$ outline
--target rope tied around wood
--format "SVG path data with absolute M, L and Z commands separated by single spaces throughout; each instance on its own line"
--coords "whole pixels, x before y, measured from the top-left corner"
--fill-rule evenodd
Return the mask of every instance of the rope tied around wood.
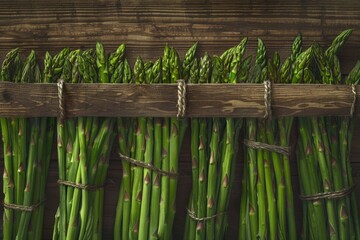
M 177 178 L 178 174 L 173 172 L 163 171 L 165 170 L 160 169 L 149 163 L 146 163 L 142 161 L 137 160 L 121 154 L 122 153 L 119 153 L 120 159 L 124 161 L 128 162 L 133 165 L 139 167 L 145 168 L 157 173 L 161 175 L 170 177 L 171 178 Z
M 264 88 L 265 92 L 264 93 L 265 107 L 265 111 L 264 118 L 270 118 L 272 117 L 271 104 L 271 95 L 272 91 L 271 86 L 271 82 L 269 80 L 265 80 L 267 81 L 264 81 Z
M 45 200 L 43 200 L 35 204 L 27 206 L 23 205 L 19 205 L 15 204 L 2 202 L 3 207 L 9 209 L 21 211 L 26 212 L 32 212 L 39 207 L 44 204 Z
M 354 113 L 356 104 L 357 97 L 356 86 L 357 85 L 353 84 L 351 85 L 351 89 L 353 96 L 353 100 L 350 111 L 350 117 L 352 117 Z
M 291 147 L 286 147 L 275 145 L 268 144 L 254 141 L 246 139 L 244 139 L 244 144 L 248 147 L 255 149 L 259 149 L 266 150 L 278 153 L 286 156 L 290 156 L 291 151 Z
M 105 186 L 101 185 L 95 185 L 85 184 L 77 183 L 69 181 L 59 179 L 57 182 L 60 185 L 68 186 L 71 187 L 84 190 L 93 191 L 99 190 L 103 188 Z
M 303 201 L 315 201 L 325 199 L 335 199 L 342 198 L 347 196 L 354 190 L 355 186 L 356 185 L 352 185 L 352 186 L 336 191 L 330 192 L 318 193 L 311 195 L 300 195 L 299 198 Z
M 185 116 L 186 108 L 186 82 L 182 79 L 181 79 L 177 81 L 178 85 L 177 92 L 178 96 L 177 107 L 178 107 L 177 116 L 178 118 L 182 118 Z
M 60 79 L 57 84 L 58 95 L 59 103 L 59 116 L 61 123 L 63 123 L 65 119 L 65 100 L 63 96 L 64 89 L 64 85 L 65 83 L 63 79 Z
M 201 221 L 205 222 L 205 221 L 213 219 L 217 217 L 218 216 L 226 214 L 226 212 L 223 212 L 217 213 L 211 216 L 203 217 L 197 217 L 194 211 L 192 211 L 189 209 L 187 209 L 188 216 L 192 219 L 198 222 L 203 222 Z

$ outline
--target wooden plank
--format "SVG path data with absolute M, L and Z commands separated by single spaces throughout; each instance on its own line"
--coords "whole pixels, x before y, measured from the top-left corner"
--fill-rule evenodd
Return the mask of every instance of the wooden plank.
M 67 117 L 84 116 L 103 116 L 114 117 L 127 116 L 131 117 L 138 116 L 169 117 L 177 116 L 177 84 L 158 84 L 146 85 L 124 84 L 66 84 L 64 92 L 65 106 L 65 113 Z M 187 104 L 186 117 L 263 117 L 265 112 L 264 101 L 264 84 L 206 84 L 196 85 L 188 84 L 186 98 Z M 349 115 L 353 97 L 350 86 L 340 85 L 300 84 L 296 85 L 278 84 L 272 84 L 272 106 L 273 116 L 294 116 Z M 56 84 L 15 84 L 7 82 L 0 82 L 0 116 L 10 117 L 15 116 L 33 117 L 50 116 L 54 117 L 59 115 L 59 103 Z M 357 86 L 357 96 L 360 97 L 360 86 Z M 356 113 L 360 112 L 358 107 Z
M 262 38 L 267 47 L 270 56 L 274 51 L 278 51 L 283 59 L 290 54 L 292 41 L 296 34 L 302 33 L 305 47 L 310 45 L 315 41 L 324 46 L 328 46 L 334 37 L 344 29 L 351 28 L 355 31 L 339 54 L 342 70 L 346 74 L 360 56 L 360 1 L 354 0 L 341 1 L 333 0 L 305 1 L 297 0 L 289 2 L 285 0 L 275 1 L 230 1 L 200 1 L 177 0 L 170 4 L 165 0 L 126 0 L 122 1 L 74 0 L 49 1 L 49 0 L 15 1 L 3 0 L 0 6 L 0 63 L 11 48 L 20 47 L 24 55 L 28 54 L 31 49 L 37 50 L 40 61 L 46 50 L 53 54 L 59 51 L 62 47 L 79 48 L 86 48 L 95 47 L 95 42 L 99 40 L 103 42 L 108 52 L 114 50 L 118 44 L 124 42 L 127 46 L 127 57 L 132 63 L 139 54 L 144 60 L 153 60 L 162 55 L 163 47 L 166 42 L 177 48 L 181 57 L 194 41 L 199 41 L 199 56 L 206 51 L 212 54 L 219 54 L 230 47 L 235 45 L 245 36 L 249 37 L 248 48 L 248 54 L 255 54 L 257 45 L 256 38 Z

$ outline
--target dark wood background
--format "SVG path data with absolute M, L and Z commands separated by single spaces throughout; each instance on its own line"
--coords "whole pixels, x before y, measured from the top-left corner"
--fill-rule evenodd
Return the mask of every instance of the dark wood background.
M 20 47 L 24 57 L 32 49 L 36 50 L 41 60 L 46 50 L 53 54 L 63 47 L 80 48 L 94 47 L 97 40 L 102 41 L 108 51 L 115 49 L 118 44 L 127 43 L 127 56 L 132 62 L 138 54 L 147 60 L 155 59 L 161 55 L 164 44 L 168 43 L 178 49 L 181 56 L 196 41 L 200 42 L 200 55 L 206 51 L 212 54 L 219 54 L 228 48 L 236 44 L 245 36 L 249 37 L 248 52 L 254 53 L 256 46 L 256 38 L 260 37 L 265 43 L 270 54 L 276 50 L 283 57 L 288 56 L 292 40 L 298 32 L 302 34 L 305 46 L 309 46 L 314 40 L 325 46 L 329 44 L 336 34 L 350 27 L 355 31 L 339 55 L 342 66 L 342 71 L 345 75 L 360 57 L 360 1 L 356 0 L 284 1 L 238 1 L 230 0 L 219 1 L 179 0 L 172 1 L 164 0 L 126 0 L 122 1 L 66 0 L 36 0 L 28 1 L 6 0 L 0 2 L 0 62 L 4 59 L 5 54 L 14 47 Z M 187 135 L 181 157 L 177 213 L 173 238 L 180 239 L 183 233 L 185 211 L 191 184 L 191 177 L 189 155 L 189 135 Z M 110 165 L 106 189 L 104 232 L 104 239 L 112 239 L 114 211 L 117 199 L 121 173 L 120 162 L 116 157 L 115 149 Z M 49 239 L 52 232 L 54 213 L 58 203 L 57 171 L 56 152 L 50 168 L 50 174 L 48 182 L 44 238 Z M 237 169 L 229 212 L 231 217 L 228 239 L 233 239 L 237 234 L 240 192 L 240 181 L 242 173 L 242 161 L 241 156 L 238 160 Z M 360 127 L 356 132 L 351 159 L 356 180 L 360 185 L 360 148 L 356 147 L 360 144 Z M 292 162 L 295 196 L 298 188 L 296 164 Z M 300 204 L 297 200 L 297 209 L 300 209 Z

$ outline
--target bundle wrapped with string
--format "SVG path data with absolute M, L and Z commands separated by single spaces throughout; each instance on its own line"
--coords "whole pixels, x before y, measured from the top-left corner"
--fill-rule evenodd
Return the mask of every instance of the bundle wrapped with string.
M 116 212 L 114 231 L 114 239 L 172 239 L 173 220 L 175 216 L 178 167 L 179 156 L 187 124 L 187 119 L 177 118 L 185 115 L 185 97 L 186 86 L 183 82 L 178 83 L 179 95 L 178 117 L 168 118 L 149 117 L 129 118 L 118 118 L 117 122 L 119 147 L 123 170 L 122 180 Z M 166 83 L 176 83 L 182 76 L 182 69 L 180 59 L 175 49 L 166 45 L 163 57 L 153 62 L 149 61 L 145 63 L 138 56 L 132 73 L 127 63 L 124 66 L 122 83 L 139 84 Z
M 224 239 L 228 224 L 227 213 L 235 168 L 235 162 L 239 145 L 239 136 L 242 124 L 242 119 L 222 118 L 191 118 L 191 147 L 192 179 L 193 183 L 188 208 L 184 239 Z M 251 59 L 244 57 L 246 48 L 247 38 L 244 38 L 238 45 L 225 52 L 221 57 L 213 56 L 211 59 L 207 53 L 198 61 L 195 57 L 190 70 L 189 83 L 236 83 L 243 82 L 248 73 L 248 69 Z
M 265 87 L 265 111 L 264 119 L 246 119 L 246 133 L 244 143 L 245 148 L 244 167 L 241 196 L 240 211 L 239 239 L 297 239 L 295 219 L 293 193 L 289 160 L 291 152 L 290 142 L 293 123 L 293 117 L 286 117 L 275 119 L 271 119 L 271 82 L 286 83 L 291 83 L 292 65 L 293 58 L 295 60 L 301 49 L 301 39 L 298 35 L 294 40 L 292 55 L 281 66 L 279 55 L 275 52 L 272 59 L 266 60 L 266 49 L 260 38 L 258 41 L 258 48 L 255 63 L 250 70 L 248 81 L 250 83 L 264 83 Z
M 336 117 L 327 117 L 319 117 L 299 118 L 299 136 L 297 150 L 297 155 L 301 189 L 301 198 L 303 202 L 303 223 L 302 238 L 307 239 L 360 239 L 360 228 L 357 201 L 353 191 L 354 185 L 349 159 L 355 120 L 354 116 Z M 298 78 L 301 83 L 346 84 L 351 88 L 350 94 L 355 96 L 354 91 L 354 86 L 360 80 L 360 62 L 359 60 L 343 82 L 339 60 L 335 55 L 351 34 L 351 30 L 346 30 L 335 38 L 329 48 L 325 51 L 316 43 L 310 48 L 311 58 L 304 65 L 298 60 L 294 66 L 295 70 L 298 74 L 294 77 Z M 353 112 L 353 106 L 350 111 L 351 116 Z
M 58 183 L 60 187 L 60 204 L 55 217 L 55 222 L 53 234 L 53 239 L 101 239 L 102 235 L 103 204 L 104 192 L 103 187 L 105 183 L 109 161 L 109 157 L 115 137 L 114 131 L 116 119 L 110 118 L 88 117 L 66 118 L 66 105 L 62 104 L 67 99 L 59 99 L 60 112 L 57 124 L 57 142 L 59 173 L 59 178 Z M 71 51 L 65 47 L 57 56 L 59 64 L 55 69 L 56 73 L 56 80 L 65 82 L 65 84 L 59 84 L 59 95 L 64 96 L 61 91 L 66 91 L 66 83 L 103 83 L 116 82 L 116 77 L 109 77 L 109 69 L 112 65 L 108 61 L 101 43 L 96 43 L 96 52 L 92 49 L 82 51 L 78 50 Z M 123 55 L 124 50 L 124 46 L 120 45 L 116 52 L 117 57 Z
M 4 171 L 3 178 L 4 200 L 3 204 L 4 208 L 3 221 L 3 239 L 42 239 L 42 230 L 44 213 L 45 191 L 51 154 L 52 146 L 54 142 L 54 134 L 55 122 L 53 118 L 42 117 L 32 118 L 14 117 L 12 118 L 1 118 L 1 128 L 4 151 Z M 7 54 L 2 66 L 1 77 L 3 81 L 9 81 L 15 83 L 49 83 L 54 81 L 53 72 L 57 62 L 55 58 L 54 59 L 47 53 L 45 57 L 44 64 L 45 68 L 43 74 L 40 71 L 36 57 L 35 52 L 31 51 L 24 63 L 20 60 L 19 49 L 14 49 Z

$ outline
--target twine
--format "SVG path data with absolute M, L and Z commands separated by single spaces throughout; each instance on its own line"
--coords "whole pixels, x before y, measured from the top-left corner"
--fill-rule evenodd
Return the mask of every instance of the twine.
M 216 218 L 216 217 L 221 215 L 226 214 L 226 212 L 222 212 L 215 214 L 211 216 L 205 217 L 197 217 L 195 213 L 189 209 L 187 209 L 188 215 L 190 218 L 194 220 L 199 222 L 201 221 L 205 221 L 210 220 Z
M 271 107 L 271 91 L 272 93 L 271 86 L 271 82 L 267 80 L 265 81 L 264 82 L 264 87 L 265 91 L 264 95 L 265 105 L 265 111 L 264 118 L 271 118 L 272 114 Z
M 93 185 L 77 183 L 60 179 L 56 182 L 61 185 L 68 186 L 75 188 L 82 189 L 82 190 L 95 191 L 103 188 L 103 186 L 97 185 Z
M 177 89 L 178 97 L 177 105 L 178 109 L 177 116 L 179 118 L 181 118 L 185 116 L 186 108 L 186 82 L 183 80 L 181 79 L 177 81 L 178 85 L 178 91 Z
M 276 152 L 283 155 L 289 156 L 291 152 L 291 147 L 285 147 L 276 145 L 272 145 L 264 143 L 254 141 L 246 139 L 244 139 L 244 144 L 249 147 L 255 149 L 260 149 Z
M 9 203 L 2 202 L 4 208 L 15 210 L 27 212 L 31 212 L 38 208 L 40 206 L 46 201 L 44 200 L 41 201 L 33 205 L 28 206 L 22 205 L 13 204 Z
M 351 193 L 354 190 L 355 186 L 355 185 L 350 186 L 352 187 L 345 188 L 341 190 L 337 191 L 323 193 L 319 193 L 312 195 L 300 195 L 299 198 L 304 201 L 314 201 L 324 199 L 336 199 L 345 197 Z
M 136 160 L 127 156 L 123 155 L 120 152 L 119 155 L 122 160 L 123 160 L 128 162 L 133 165 L 144 168 L 149 169 L 153 171 L 158 173 L 159 174 L 164 176 L 168 176 L 171 178 L 177 178 L 178 175 L 175 173 L 162 170 L 156 167 L 151 164 Z
M 57 84 L 58 90 L 59 107 L 60 112 L 59 115 L 61 122 L 63 123 L 65 119 L 65 103 L 63 95 L 64 87 L 64 80 L 61 79 Z
M 350 111 L 350 116 L 352 117 L 355 110 L 356 100 L 357 95 L 356 90 L 356 86 L 357 85 L 353 84 L 351 86 L 352 90 L 351 88 L 353 96 L 353 100 Z

